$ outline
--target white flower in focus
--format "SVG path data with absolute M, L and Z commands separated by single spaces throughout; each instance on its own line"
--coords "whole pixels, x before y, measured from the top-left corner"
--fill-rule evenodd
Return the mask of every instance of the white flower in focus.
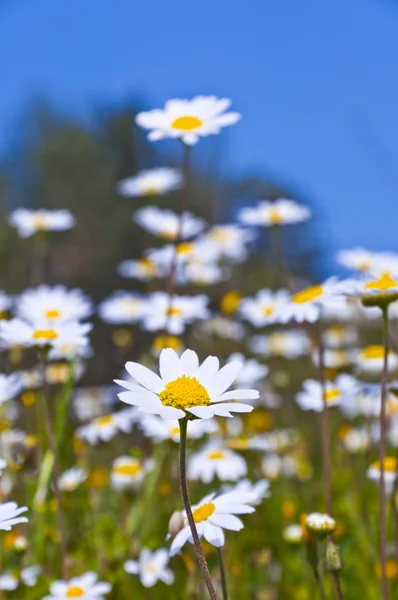
M 43 600 L 67 600 L 71 598 L 81 598 L 81 600 L 105 600 L 105 595 L 111 592 L 111 584 L 104 582 L 98 582 L 98 576 L 93 572 L 88 572 L 81 576 L 72 578 L 68 581 L 55 581 L 50 586 L 50 594 L 44 597 Z
M 108 298 L 101 302 L 98 309 L 99 316 L 105 322 L 113 324 L 121 324 L 134 323 L 141 320 L 146 313 L 147 299 L 143 296 L 134 292 L 120 291 L 116 291 Z
M 199 504 L 192 506 L 192 512 L 199 538 L 204 537 L 208 543 L 216 547 L 220 547 L 224 545 L 225 540 L 224 529 L 235 531 L 240 531 L 243 527 L 243 522 L 235 515 L 240 514 L 250 514 L 256 510 L 250 505 L 258 499 L 254 493 L 246 493 L 238 491 L 232 491 L 217 496 L 213 493 L 203 498 Z M 178 553 L 188 540 L 192 545 L 193 541 L 185 510 L 182 514 L 184 519 L 185 525 L 175 537 L 170 548 L 170 555 L 173 556 Z
M 195 453 L 190 458 L 188 464 L 187 473 L 188 479 L 195 480 L 199 480 L 205 483 L 211 483 L 216 476 L 222 481 L 235 481 L 246 475 L 247 471 L 246 461 L 239 454 L 214 443 L 212 443 L 208 448 Z
M 29 289 L 23 292 L 17 300 L 15 312 L 17 317 L 30 323 L 47 322 L 49 326 L 58 323 L 81 320 L 90 316 L 92 312 L 92 301 L 79 289 L 68 290 L 63 284 L 53 287 L 43 285 L 35 289 Z
M 118 490 L 128 489 L 126 488 L 136 489 L 141 485 L 146 475 L 154 466 L 154 461 L 150 459 L 143 461 L 137 459 L 130 456 L 120 456 L 113 462 L 111 474 L 111 482 L 113 487 Z
M 293 331 L 288 331 L 276 332 L 269 335 L 261 335 L 253 336 L 249 341 L 249 347 L 252 352 L 266 357 L 273 356 L 281 356 L 292 359 L 300 356 L 304 356 L 309 354 L 311 347 L 310 341 L 307 335 L 302 330 Z
M 243 298 L 239 305 L 239 312 L 243 318 L 249 321 L 256 327 L 261 327 L 274 323 L 276 311 L 280 305 L 286 303 L 289 298 L 289 294 L 286 290 L 281 290 L 274 292 L 267 289 L 259 290 L 254 298 Z
M 256 400 L 259 395 L 258 391 L 250 389 L 243 389 L 226 392 L 236 378 L 242 366 L 240 362 L 232 362 L 219 369 L 219 359 L 210 355 L 200 366 L 197 354 L 191 350 L 187 350 L 179 357 L 175 351 L 169 348 L 162 351 L 159 358 L 159 365 L 160 377 L 139 363 L 129 362 L 125 366 L 129 374 L 137 380 L 138 384 L 116 379 L 116 383 L 129 390 L 117 394 L 122 401 L 137 407 L 138 411 L 150 414 L 157 414 L 167 420 L 181 419 L 190 413 L 199 418 L 211 418 L 217 416 L 232 417 L 231 412 L 251 412 L 254 407 L 231 400 Z
M 142 548 L 138 561 L 130 560 L 126 561 L 124 565 L 125 571 L 130 574 L 138 575 L 143 586 L 147 588 L 153 587 L 159 580 L 170 586 L 174 581 L 174 575 L 170 569 L 167 566 L 169 559 L 169 554 L 167 550 L 163 549 L 159 549 L 153 552 L 147 548 Z
M 13 526 L 20 523 L 24 523 L 28 522 L 28 518 L 19 516 L 20 515 L 29 509 L 26 507 L 20 507 L 14 502 L 7 502 L 5 503 L 0 503 L 0 530 L 10 531 Z
M 235 112 L 225 113 L 231 104 L 231 100 L 214 96 L 196 96 L 190 100 L 184 99 L 172 99 L 167 101 L 163 109 L 157 109 L 139 113 L 136 118 L 137 125 L 149 131 L 148 140 L 155 141 L 168 138 L 180 138 L 185 144 L 190 145 L 196 144 L 200 138 L 219 133 L 223 127 L 235 124 L 242 116 Z
M 205 319 L 209 317 L 210 313 L 207 307 L 208 301 L 208 297 L 204 295 L 192 296 L 184 296 L 174 295 L 170 298 L 169 294 L 162 292 L 155 292 L 146 300 L 146 311 L 142 319 L 142 329 L 149 331 L 167 330 L 171 335 L 179 335 L 183 333 L 186 325 L 200 319 Z
M 341 302 L 341 295 L 340 290 L 341 284 L 335 277 L 327 279 L 324 283 L 310 287 L 290 296 L 285 302 L 281 302 L 276 309 L 275 320 L 277 322 L 286 323 L 292 320 L 300 323 L 305 321 L 314 322 L 320 318 L 323 307 L 332 307 Z
M 125 197 L 132 197 L 153 196 L 162 195 L 180 188 L 182 185 L 182 177 L 180 172 L 175 169 L 165 167 L 161 168 L 155 168 L 139 172 L 136 176 L 130 177 L 122 181 L 117 185 L 117 189 L 120 194 Z
M 16 228 L 20 236 L 25 238 L 31 236 L 40 231 L 58 231 L 67 230 L 75 226 L 75 219 L 71 213 L 67 209 L 59 210 L 48 210 L 44 209 L 36 210 L 31 210 L 20 208 L 13 211 L 9 218 L 10 225 Z
M 180 428 L 177 420 L 171 420 L 167 421 L 155 415 L 145 415 L 138 423 L 139 427 L 143 430 L 144 434 L 155 442 L 161 442 L 167 440 L 171 440 L 179 444 L 180 438 Z M 218 432 L 219 428 L 215 420 L 211 419 L 198 419 L 200 420 L 188 421 L 187 430 L 187 439 L 199 439 L 204 435 Z
M 238 216 L 239 220 L 246 225 L 257 226 L 281 226 L 289 224 L 294 224 L 306 221 L 311 217 L 311 212 L 308 207 L 303 206 L 289 199 L 282 198 L 273 202 L 264 200 L 260 202 L 254 207 L 246 207 L 241 209 Z
M 352 397 L 360 393 L 360 386 L 355 378 L 346 374 L 341 374 L 333 381 L 326 381 L 325 401 L 328 407 L 340 405 L 346 401 L 350 401 Z M 303 390 L 296 395 L 296 400 L 302 410 L 312 410 L 318 412 L 323 411 L 323 392 L 321 384 L 317 381 L 308 379 L 303 384 Z
M 61 491 L 69 492 L 74 491 L 86 480 L 88 475 L 86 470 L 78 467 L 74 467 L 66 471 L 59 477 L 58 482 L 58 486 Z
M 169 240 L 175 240 L 178 238 L 182 240 L 191 238 L 200 233 L 204 228 L 206 224 L 204 220 L 199 218 L 188 212 L 184 212 L 182 218 L 176 213 L 167 209 L 161 209 L 155 206 L 146 206 L 135 212 L 134 219 L 136 223 L 146 230 L 159 237 Z
M 307 516 L 305 524 L 308 530 L 314 533 L 318 534 L 327 535 L 333 532 L 337 526 L 336 522 L 332 517 L 327 514 L 319 513 L 312 513 Z

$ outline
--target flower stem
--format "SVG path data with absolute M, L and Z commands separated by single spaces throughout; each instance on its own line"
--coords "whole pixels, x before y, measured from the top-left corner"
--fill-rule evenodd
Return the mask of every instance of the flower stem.
M 343 596 L 340 583 L 340 579 L 338 573 L 333 573 L 332 576 L 334 583 L 338 599 L 339 600 L 343 600 Z
M 328 408 L 326 396 L 326 386 L 325 373 L 324 350 L 322 334 L 319 330 L 318 335 L 319 363 L 319 379 L 322 390 L 323 408 L 320 416 L 321 438 L 322 446 L 323 468 L 324 497 L 326 512 L 331 515 L 332 513 L 332 497 L 331 474 L 331 460 L 330 451 L 329 428 L 329 421 Z
M 214 588 L 204 554 L 200 542 L 192 512 L 186 478 L 186 457 L 187 435 L 187 418 L 185 417 L 179 420 L 180 433 L 180 484 L 184 505 L 196 552 L 198 561 L 200 567 L 210 596 L 211 600 L 217 600 L 217 595 Z
M 380 415 L 379 419 L 380 423 L 380 435 L 379 454 L 380 470 L 379 493 L 379 531 L 381 570 L 381 586 L 382 600 L 388 600 L 388 582 L 386 574 L 386 545 L 387 541 L 386 524 L 386 503 L 385 474 L 384 463 L 386 447 L 386 399 L 388 372 L 388 356 L 389 350 L 388 327 L 388 306 L 382 309 L 383 315 L 384 360 L 381 384 L 381 398 Z
M 222 590 L 223 600 L 228 600 L 228 596 L 227 583 L 225 567 L 222 554 L 221 548 L 217 547 L 217 555 L 220 569 L 221 583 Z

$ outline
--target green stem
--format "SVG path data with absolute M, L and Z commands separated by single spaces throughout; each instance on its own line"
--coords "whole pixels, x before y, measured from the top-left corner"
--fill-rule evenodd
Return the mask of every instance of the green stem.
M 379 419 L 380 423 L 380 435 L 379 454 L 380 470 L 379 493 L 379 531 L 381 570 L 381 586 L 382 600 L 388 600 L 388 582 L 386 574 L 387 547 L 386 516 L 386 499 L 384 462 L 386 449 L 386 400 L 387 390 L 388 368 L 389 339 L 388 336 L 388 304 L 382 309 L 383 317 L 384 359 L 381 383 L 381 398 L 380 415 Z
M 197 531 L 191 507 L 186 477 L 186 457 L 187 435 L 187 418 L 185 417 L 179 420 L 180 433 L 180 481 L 182 497 L 195 548 L 199 565 L 201 569 L 211 600 L 218 600 L 216 592 L 212 582 L 210 574 Z
M 221 548 L 217 547 L 217 555 L 220 569 L 221 583 L 222 590 L 223 600 L 228 600 L 228 596 L 227 583 L 225 567 L 222 554 Z
M 329 418 L 326 394 L 325 366 L 324 359 L 324 350 L 322 332 L 319 330 L 318 335 L 319 363 L 319 379 L 322 390 L 323 409 L 320 415 L 320 421 L 323 463 L 324 502 L 325 501 L 326 512 L 330 515 L 332 514 L 332 496 L 331 473 L 331 461 L 329 431 Z

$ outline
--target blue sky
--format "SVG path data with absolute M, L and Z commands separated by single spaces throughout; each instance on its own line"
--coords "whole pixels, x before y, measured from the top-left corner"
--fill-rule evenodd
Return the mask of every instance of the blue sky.
M 120 102 L 131 96 L 140 96 L 151 107 L 161 106 L 167 98 L 210 93 L 233 98 L 233 108 L 243 113 L 243 120 L 228 132 L 224 169 L 242 172 L 253 171 L 271 173 L 290 183 L 301 194 L 311 198 L 315 205 L 325 243 L 332 248 L 364 245 L 376 249 L 398 249 L 398 3 L 393 0 L 217 0 L 5 0 L 0 1 L 0 43 L 2 92 L 0 96 L 0 149 L 6 150 L 12 126 L 30 97 L 43 93 L 71 112 L 88 115 L 90 105 L 100 99 L 112 102 Z

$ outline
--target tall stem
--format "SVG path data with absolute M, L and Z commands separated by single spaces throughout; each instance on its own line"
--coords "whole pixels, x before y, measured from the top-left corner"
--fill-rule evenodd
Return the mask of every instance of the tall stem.
M 331 460 L 330 451 L 329 428 L 329 419 L 326 392 L 325 367 L 324 358 L 324 350 L 322 332 L 318 331 L 318 336 L 319 362 L 319 378 L 322 390 L 323 408 L 320 417 L 321 434 L 323 465 L 323 475 L 324 497 L 326 512 L 331 515 L 332 513 L 332 497 L 331 474 Z
M 343 600 L 343 596 L 341 588 L 340 581 L 338 573 L 333 573 L 332 576 L 334 583 L 338 599 L 339 600 Z
M 180 434 L 180 484 L 184 505 L 196 552 L 198 561 L 200 567 L 210 596 L 211 600 L 217 600 L 217 595 L 213 585 L 205 557 L 200 542 L 192 512 L 186 478 L 186 457 L 187 435 L 187 417 L 179 420 Z
M 388 356 L 389 350 L 388 327 L 388 306 L 382 309 L 383 315 L 384 360 L 381 384 L 381 398 L 380 415 L 379 419 L 380 423 L 380 435 L 379 454 L 380 470 L 379 493 L 379 524 L 381 572 L 381 586 L 382 600 L 388 600 L 388 582 L 386 574 L 386 546 L 387 542 L 386 523 L 386 501 L 385 478 L 385 471 L 384 464 L 386 445 L 386 399 L 388 372 Z
M 228 600 L 228 596 L 227 583 L 225 567 L 222 554 L 221 548 L 217 547 L 217 555 L 220 569 L 221 583 L 222 590 L 223 600 Z

